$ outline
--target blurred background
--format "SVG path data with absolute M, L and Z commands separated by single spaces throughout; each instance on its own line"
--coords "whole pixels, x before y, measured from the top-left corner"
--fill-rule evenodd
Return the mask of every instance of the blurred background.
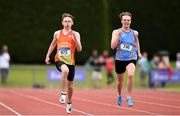
M 84 82 L 76 83 L 77 87 L 92 87 L 91 73 L 93 69 L 93 66 L 88 65 L 88 60 L 91 55 L 93 50 L 97 49 L 99 57 L 106 49 L 111 57 L 115 52 L 110 48 L 111 34 L 113 30 L 119 28 L 121 24 L 118 18 L 118 14 L 124 11 L 128 11 L 133 14 L 132 23 L 132 29 L 138 30 L 140 43 L 142 52 L 145 51 L 148 53 L 147 59 L 149 64 L 154 55 L 157 54 L 161 57 L 164 53 L 168 58 L 172 71 L 176 69 L 177 54 L 180 52 L 180 34 L 179 30 L 180 24 L 180 0 L 174 0 L 170 1 L 158 0 L 139 1 L 131 0 L 73 0 L 70 1 L 66 0 L 5 0 L 0 0 L 0 47 L 7 44 L 10 57 L 10 65 L 6 87 L 31 87 L 37 83 L 45 87 L 54 86 L 59 86 L 59 82 L 49 82 L 47 79 L 47 70 L 50 68 L 54 68 L 53 63 L 55 52 L 51 55 L 52 65 L 48 66 L 43 63 L 49 46 L 55 31 L 61 29 L 61 16 L 64 12 L 72 14 L 75 18 L 73 29 L 79 31 L 81 35 L 81 39 L 83 50 L 81 53 L 76 53 L 76 63 L 78 67 L 83 68 L 86 72 L 86 79 Z M 108 87 L 107 82 L 105 66 L 102 66 L 102 78 L 100 82 L 101 87 Z M 137 65 L 135 80 L 135 87 L 142 87 L 141 85 L 139 69 L 139 65 Z M 180 92 L 179 82 L 168 83 L 165 87 L 166 89 L 179 90 Z M 144 87 L 148 87 L 149 74 L 146 75 Z M 116 86 L 116 82 L 113 80 L 113 86 Z M 116 74 L 113 71 L 114 79 Z

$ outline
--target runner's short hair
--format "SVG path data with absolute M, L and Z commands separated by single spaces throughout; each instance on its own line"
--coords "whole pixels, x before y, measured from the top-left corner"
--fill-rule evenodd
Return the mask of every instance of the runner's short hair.
M 131 17 L 132 19 L 132 14 L 130 12 L 124 11 L 126 12 L 122 12 L 118 15 L 120 19 L 121 20 L 122 20 L 122 16 L 127 15 Z
M 62 16 L 62 20 L 66 17 L 70 17 L 74 22 L 74 16 L 70 15 L 72 14 L 67 13 L 63 13 Z

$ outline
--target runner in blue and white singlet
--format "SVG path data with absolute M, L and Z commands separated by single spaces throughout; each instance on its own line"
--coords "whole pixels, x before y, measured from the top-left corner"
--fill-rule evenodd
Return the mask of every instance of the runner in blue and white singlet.
M 115 60 L 127 61 L 132 60 L 137 60 L 138 56 L 137 55 L 137 48 L 135 44 L 135 39 L 134 30 L 131 29 L 130 32 L 126 32 L 120 33 L 119 43 L 118 44 L 116 49 Z
M 118 29 L 113 30 L 112 35 L 111 43 L 111 47 L 112 49 L 116 49 L 115 58 L 115 69 L 116 71 L 118 84 L 117 85 L 119 97 L 118 95 L 118 105 L 121 106 L 122 104 L 122 92 L 123 82 L 125 74 L 125 71 L 127 71 L 128 80 L 127 85 L 127 102 L 128 106 L 132 106 L 134 105 L 133 100 L 131 97 L 133 84 L 133 80 L 134 76 L 136 63 L 137 59 L 142 57 L 140 50 L 140 48 L 138 36 L 138 32 L 130 28 L 131 22 L 132 14 L 128 12 L 121 12 L 119 16 L 120 19 L 122 24 L 122 27 Z

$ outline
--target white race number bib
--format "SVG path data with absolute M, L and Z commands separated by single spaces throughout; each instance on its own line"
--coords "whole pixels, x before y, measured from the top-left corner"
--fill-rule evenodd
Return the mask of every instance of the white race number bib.
M 60 48 L 58 54 L 60 56 L 70 56 L 71 54 L 70 48 L 66 47 L 68 48 Z
M 132 50 L 132 45 L 126 44 L 121 44 L 120 46 L 121 50 L 127 51 L 131 52 Z

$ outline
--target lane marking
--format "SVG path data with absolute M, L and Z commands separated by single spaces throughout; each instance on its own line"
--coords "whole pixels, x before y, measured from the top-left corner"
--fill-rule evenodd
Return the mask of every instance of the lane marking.
M 180 109 L 180 107 L 179 106 L 171 105 L 164 104 L 151 102 L 147 102 L 142 100 L 137 99 L 133 100 L 136 102 L 140 102 L 146 104 L 151 104 L 159 106 L 167 107 Z M 104 97 L 104 95 L 103 96 L 103 97 L 110 98 L 115 98 L 111 96 L 106 96 L 107 94 L 108 95 L 110 95 L 104 92 L 100 92 L 103 93 L 101 94 L 97 94 L 100 96 L 103 94 L 104 94 L 106 94 Z M 140 97 L 134 96 L 137 98 L 138 98 Z M 161 100 L 161 98 L 159 98 L 157 99 Z M 143 98 L 145 97 L 139 96 Z M 86 94 L 85 92 L 84 94 Z M 148 98 L 148 97 L 147 96 L 147 98 Z M 156 96 L 156 98 L 157 98 L 157 97 Z
M 156 99 L 163 101 L 169 101 L 176 102 L 180 102 L 180 100 L 175 100 L 171 98 L 172 99 L 167 99 L 163 98 L 153 97 L 145 96 L 143 95 L 143 97 L 142 96 L 142 95 L 138 95 L 136 96 L 139 97 L 140 96 L 140 97 L 144 98 L 154 99 L 158 100 Z
M 151 104 L 165 107 L 175 108 L 180 109 L 180 107 L 172 105 L 168 105 L 159 103 L 148 102 L 140 100 L 133 100 L 136 102 L 140 102 L 146 104 Z
M 89 100 L 81 98 L 75 98 L 77 97 L 73 98 L 81 101 L 93 103 L 107 106 L 112 107 L 116 107 L 117 108 L 129 110 L 138 112 L 145 113 L 153 115 L 161 115 L 156 113 L 155 113 L 143 110 L 142 110 L 131 108 L 126 107 L 122 106 L 114 105 L 101 102 L 98 102 L 93 100 Z
M 9 92 L 13 93 L 19 96 L 21 96 L 35 100 L 41 102 L 55 106 L 63 108 L 65 108 L 65 106 L 62 106 L 56 103 L 50 102 L 46 100 L 38 98 L 39 97 L 36 97 L 29 95 L 15 92 L 11 90 L 9 90 Z M 92 114 L 90 114 L 86 112 L 76 109 L 73 108 L 74 111 L 87 115 L 91 116 L 95 116 Z
M 161 97 L 163 96 L 167 96 L 165 97 L 169 96 L 165 93 L 164 94 L 166 95 L 162 95 L 163 93 L 159 96 L 162 98 L 151 96 L 151 97 L 147 95 L 145 95 L 142 91 L 134 90 L 133 94 L 134 92 L 135 95 L 133 96 L 138 97 L 139 97 L 139 96 L 143 98 L 157 99 L 161 100 L 162 102 L 162 100 L 166 101 L 179 102 L 180 102 L 180 100 L 176 99 L 174 99 L 173 97 L 169 97 L 172 99 L 166 99 Z M 147 93 L 151 93 L 149 94 L 154 93 L 152 94 L 157 93 L 157 95 L 159 91 L 146 90 L 144 90 L 149 92 Z M 110 94 L 106 91 L 102 91 L 104 90 L 101 91 L 97 91 L 105 94 L 109 94 L 108 95 Z M 171 96 L 171 93 L 167 93 L 170 94 Z M 177 94 L 176 96 L 178 96 Z M 136 92 L 137 91 L 139 92 Z M 180 94 L 179 93 L 179 95 L 180 95 Z
M 22 115 L 8 106 L 4 104 L 1 102 L 0 101 L 0 105 L 1 105 L 9 110 L 14 113 L 18 116 L 22 116 Z
M 116 108 L 126 109 L 126 110 L 136 111 L 136 112 L 147 113 L 147 114 L 151 114 L 151 115 L 161 115 L 156 113 L 150 112 L 149 111 L 144 111 L 145 110 L 133 109 L 133 108 L 124 107 L 124 106 L 117 106 L 117 105 L 107 104 L 108 103 L 98 102 L 93 100 L 87 100 L 87 99 L 83 99 L 83 98 L 77 98 L 77 97 L 73 97 L 73 99 L 76 99 L 81 101 L 84 101 L 84 102 L 91 102 L 91 103 L 100 104 L 101 105 L 109 106 L 109 107 L 116 107 Z M 45 93 L 45 94 L 52 95 L 53 95 L 44 91 L 41 91 L 41 93 Z M 54 94 L 53 94 L 54 95 Z

